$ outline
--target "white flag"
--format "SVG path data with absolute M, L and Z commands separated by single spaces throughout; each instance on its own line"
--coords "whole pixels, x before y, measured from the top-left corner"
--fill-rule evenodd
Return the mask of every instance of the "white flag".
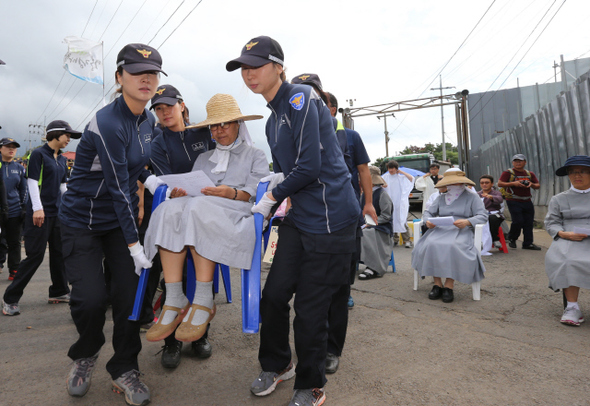
M 68 45 L 68 51 L 64 58 L 64 67 L 69 73 L 78 78 L 92 83 L 103 84 L 103 70 L 102 43 L 98 43 L 85 39 L 72 36 L 64 38 L 64 42 Z

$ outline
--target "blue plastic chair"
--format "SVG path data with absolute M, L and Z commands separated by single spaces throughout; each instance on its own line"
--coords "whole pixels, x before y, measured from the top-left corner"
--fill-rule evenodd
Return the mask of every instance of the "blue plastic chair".
M 251 334 L 259 332 L 260 316 L 261 278 L 261 249 L 263 225 L 263 216 L 257 212 L 254 216 L 255 228 L 255 246 L 250 270 L 241 269 L 242 307 L 242 332 Z M 143 269 L 137 289 L 133 312 L 129 320 L 137 321 L 140 315 L 150 269 Z M 231 302 L 231 289 L 229 267 L 219 263 L 214 276 L 214 286 L 218 292 L 218 271 L 221 270 L 228 302 Z M 196 285 L 194 266 L 191 255 L 187 255 L 188 260 L 187 267 L 187 299 L 192 300 Z M 161 185 L 155 192 L 152 212 L 158 204 L 165 200 L 167 185 Z M 268 182 L 258 184 L 256 202 L 260 200 L 267 190 Z

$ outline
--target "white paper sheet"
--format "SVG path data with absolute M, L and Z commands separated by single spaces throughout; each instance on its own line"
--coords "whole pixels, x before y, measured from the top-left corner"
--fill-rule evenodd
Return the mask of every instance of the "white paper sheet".
M 444 217 L 438 217 L 432 218 L 427 221 L 429 221 L 436 226 L 452 226 L 455 221 L 454 217 L 452 216 L 448 216 Z
M 170 190 L 174 188 L 181 188 L 185 190 L 189 196 L 202 196 L 201 189 L 208 187 L 215 187 L 215 185 L 207 176 L 203 171 L 199 170 L 178 174 L 162 175 L 157 178 L 167 184 Z
M 586 228 L 580 227 L 575 226 L 573 232 L 576 233 L 588 235 L 590 236 L 590 229 Z

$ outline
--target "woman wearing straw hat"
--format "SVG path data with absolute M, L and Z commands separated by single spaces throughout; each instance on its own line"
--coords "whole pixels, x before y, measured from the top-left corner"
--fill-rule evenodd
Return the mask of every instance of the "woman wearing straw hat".
M 158 176 L 191 172 L 195 162 L 199 155 L 216 147 L 208 128 L 194 128 L 190 123 L 189 111 L 180 92 L 174 86 L 167 84 L 159 86 L 152 100 L 150 109 L 154 111 L 158 119 L 162 134 L 155 137 L 151 146 L 152 150 L 150 161 L 153 172 Z M 180 363 L 183 343 L 179 341 L 172 334 L 165 339 L 162 349 L 161 362 L 165 368 L 176 368 Z M 190 344 L 193 354 L 199 358 L 208 358 L 212 353 L 212 347 L 208 340 L 208 330 L 202 338 Z M 149 287 L 151 295 L 155 294 L 156 287 L 160 280 L 161 263 L 159 257 L 154 257 L 154 265 L 151 270 Z M 151 218 L 151 194 L 145 193 L 144 202 L 145 206 L 143 223 L 140 228 L 140 236 L 142 231 L 144 237 Z M 145 310 L 149 312 L 149 317 L 153 319 L 153 310 L 151 306 Z M 167 297 L 164 289 L 163 298 Z M 151 303 L 144 299 L 144 303 Z
M 422 277 L 434 276 L 435 284 L 429 294 L 429 299 L 435 300 L 441 298 L 444 303 L 451 303 L 454 299 L 453 289 L 455 280 L 467 284 L 471 284 L 484 278 L 485 269 L 480 256 L 474 245 L 474 226 L 478 224 L 485 224 L 488 217 L 487 211 L 478 195 L 467 191 L 467 185 L 475 186 L 474 182 L 467 178 L 462 171 L 447 171 L 443 179 L 437 183 L 436 188 L 440 189 L 446 187 L 447 191 L 441 194 L 423 214 L 423 220 L 429 230 L 424 235 L 417 243 L 412 253 L 412 267 L 418 271 Z M 453 225 L 443 226 L 436 226 L 429 220 L 435 217 L 446 217 L 451 215 L 454 219 Z M 442 278 L 446 278 L 443 286 Z
M 252 146 L 245 121 L 263 118 L 258 115 L 243 115 L 233 97 L 225 94 L 215 94 L 207 104 L 207 119 L 195 126 L 209 128 L 217 144 L 217 148 L 199 155 L 192 170 L 202 170 L 216 186 L 204 188 L 200 192 L 205 196 L 193 197 L 186 196 L 186 191 L 173 189 L 171 199 L 161 204 L 153 213 L 145 238 L 146 254 L 151 260 L 159 251 L 167 290 L 166 299 L 157 323 L 148 330 L 146 337 L 150 342 L 164 339 L 176 330 L 175 339 L 186 342 L 196 341 L 203 336 L 209 323 L 215 315 L 212 286 L 215 264 L 219 262 L 236 268 L 248 268 L 251 264 L 254 247 L 254 223 L 251 211 L 251 198 L 255 198 L 257 185 L 261 178 L 269 174 L 268 165 L 264 152 Z M 182 289 L 183 265 L 189 249 L 194 261 L 197 284 L 193 302 L 189 303 Z
M 590 249 L 590 242 L 588 238 L 590 227 L 590 156 L 579 155 L 568 158 L 563 166 L 556 171 L 557 176 L 568 176 L 571 185 L 570 189 L 552 197 L 549 203 L 548 210 L 545 220 L 545 228 L 553 239 L 552 243 L 546 254 L 545 261 L 546 272 L 549 279 L 549 288 L 556 290 L 563 289 L 567 303 L 561 319 L 561 323 L 578 327 L 584 320 L 578 302 L 579 288 L 590 289 L 590 260 L 588 256 Z

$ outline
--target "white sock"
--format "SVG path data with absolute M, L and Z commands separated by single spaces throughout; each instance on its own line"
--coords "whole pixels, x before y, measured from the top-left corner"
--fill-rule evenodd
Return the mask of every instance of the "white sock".
M 574 308 L 580 310 L 578 303 L 579 302 L 569 302 L 568 300 L 566 308 Z
M 213 282 L 201 282 L 197 281 L 195 293 L 193 303 L 199 305 L 212 309 L 213 307 Z M 191 323 L 193 325 L 197 325 L 204 324 L 208 319 L 211 313 L 198 309 Z M 190 312 L 185 316 L 184 321 L 187 321 L 190 315 Z
M 175 283 L 166 283 L 166 299 L 164 304 L 167 306 L 177 307 L 181 309 L 185 307 L 188 302 L 188 300 L 185 295 L 182 288 L 182 282 L 177 282 Z M 168 311 L 164 313 L 163 318 L 160 324 L 167 325 L 172 323 L 178 314 L 176 311 Z

